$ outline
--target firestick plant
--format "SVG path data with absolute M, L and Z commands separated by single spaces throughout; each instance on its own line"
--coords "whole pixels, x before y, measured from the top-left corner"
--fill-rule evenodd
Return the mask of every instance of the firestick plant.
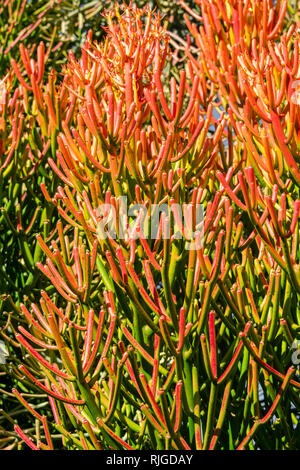
M 78 58 L 70 49 L 64 70 L 45 71 L 45 45 L 39 42 L 34 55 L 20 43 L 20 60 L 10 59 L 10 68 L 1 80 L 0 126 L 1 164 L 1 183 L 9 187 L 9 199 L 0 219 L 15 237 L 27 288 L 25 295 L 7 295 L 1 336 L 9 353 L 1 367 L 9 385 L 2 391 L 8 399 L 16 399 L 32 419 L 30 427 L 24 427 L 21 415 L 4 412 L 7 426 L 0 432 L 9 448 L 28 446 L 35 450 L 93 450 L 120 449 L 197 450 L 299 449 L 300 380 L 294 359 L 300 333 L 300 252 L 299 248 L 300 176 L 300 110 L 297 91 L 300 78 L 298 4 L 287 0 L 196 0 L 193 4 L 180 1 L 189 33 L 185 39 L 169 32 L 169 26 L 158 10 L 116 4 L 105 12 L 106 27 L 103 41 L 96 42 L 90 29 Z M 181 57 L 174 71 L 173 57 Z M 13 206 L 17 221 L 10 219 Z M 35 207 L 28 206 L 28 199 L 35 201 Z

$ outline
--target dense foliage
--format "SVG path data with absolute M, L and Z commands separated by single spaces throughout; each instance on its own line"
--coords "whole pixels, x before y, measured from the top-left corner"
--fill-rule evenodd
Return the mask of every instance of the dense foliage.
M 243 449 L 299 449 L 299 397 L 300 275 L 299 222 L 300 200 L 300 68 L 299 3 L 285 0 L 202 0 L 133 5 L 76 1 L 36 2 L 0 0 L 0 207 L 0 336 L 0 448 L 45 450 L 156 449 L 230 450 Z M 149 236 L 155 208 L 161 210 L 155 236 Z M 200 206 L 205 217 L 197 217 Z

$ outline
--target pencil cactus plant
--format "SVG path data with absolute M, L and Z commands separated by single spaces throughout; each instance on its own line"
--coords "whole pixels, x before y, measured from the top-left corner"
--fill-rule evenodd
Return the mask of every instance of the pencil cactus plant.
M 11 183 L 9 203 L 19 216 L 16 227 L 4 209 L 3 216 L 13 232 L 25 232 L 21 242 L 30 288 L 26 297 L 13 300 L 1 332 L 11 352 L 4 369 L 14 383 L 7 396 L 16 398 L 33 419 L 33 427 L 25 430 L 17 419 L 8 415 L 8 439 L 25 443 L 34 450 L 75 449 L 158 450 L 299 449 L 298 425 L 300 380 L 297 370 L 297 347 L 300 330 L 299 209 L 299 136 L 300 112 L 297 90 L 299 83 L 299 22 L 293 4 L 287 1 L 197 0 L 193 6 L 181 1 L 190 35 L 183 39 L 169 33 L 159 11 L 116 4 L 104 14 L 107 22 L 104 41 L 96 42 L 90 29 L 78 59 L 71 50 L 60 80 L 56 72 L 44 73 L 44 46 L 41 42 L 33 59 L 25 46 L 20 48 L 21 61 L 11 60 L 11 69 L 4 79 L 6 97 L 2 106 L 2 174 L 13 172 L 19 184 Z M 181 66 L 179 74 L 170 73 L 170 65 L 178 53 L 173 45 L 180 44 Z M 26 207 L 26 192 L 36 193 L 37 208 Z M 10 83 L 15 78 L 19 84 L 9 98 Z

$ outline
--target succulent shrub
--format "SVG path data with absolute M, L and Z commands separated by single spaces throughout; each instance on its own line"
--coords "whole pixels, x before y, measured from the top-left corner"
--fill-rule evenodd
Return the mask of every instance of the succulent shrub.
M 35 450 L 74 449 L 167 449 L 182 450 L 299 449 L 298 424 L 300 379 L 296 368 L 300 310 L 299 231 L 299 156 L 300 102 L 297 88 L 299 84 L 299 22 L 295 2 L 263 0 L 197 0 L 193 5 L 180 1 L 189 35 L 181 38 L 180 31 L 170 32 L 161 11 L 116 4 L 105 13 L 105 37 L 98 42 L 90 29 L 78 57 L 71 48 L 63 71 L 44 72 L 45 46 L 40 43 L 33 58 L 28 47 L 20 45 L 20 60 L 10 59 L 11 68 L 1 82 L 4 96 L 1 108 L 1 177 L 7 188 L 6 203 L 17 217 L 13 221 L 7 208 L 1 214 L 14 239 L 2 249 L 12 254 L 12 263 L 2 282 L 4 287 L 21 291 L 2 298 L 6 309 L 1 334 L 11 352 L 3 368 L 13 384 L 4 390 L 9 400 L 17 399 L 32 418 L 30 427 L 24 430 L 19 412 L 4 411 L 8 431 L 3 445 L 26 445 Z M 160 213 L 153 233 L 151 224 L 156 211 Z M 29 206 L 27 196 L 36 202 Z M 200 206 L 204 216 L 197 218 Z

